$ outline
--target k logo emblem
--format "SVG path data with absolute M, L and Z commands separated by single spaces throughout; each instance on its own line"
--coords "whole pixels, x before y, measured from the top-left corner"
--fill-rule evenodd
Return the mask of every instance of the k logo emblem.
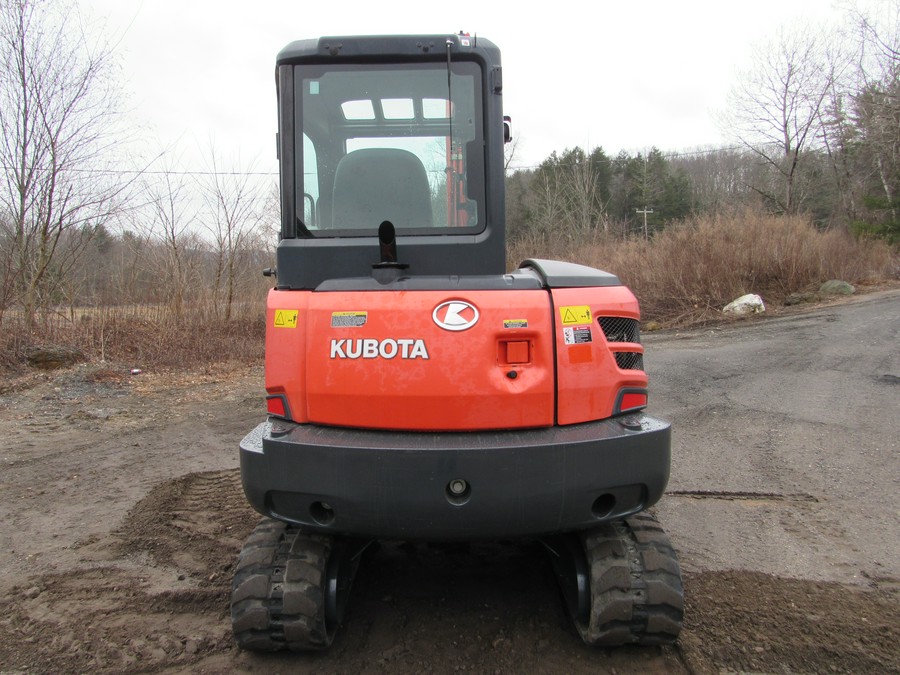
M 449 331 L 462 331 L 472 327 L 476 324 L 479 318 L 479 311 L 474 305 L 463 301 L 455 300 L 444 302 L 437 306 L 433 312 L 433 320 L 440 327 Z

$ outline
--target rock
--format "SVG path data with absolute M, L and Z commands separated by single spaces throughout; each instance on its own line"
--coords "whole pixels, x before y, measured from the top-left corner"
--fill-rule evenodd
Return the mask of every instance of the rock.
M 158 647 L 154 647 L 147 651 L 147 655 L 151 661 L 165 661 L 169 658 L 167 654 L 163 649 Z
M 382 659 L 386 661 L 390 661 L 401 655 L 405 648 L 404 644 L 400 643 L 393 646 L 381 652 Z
M 786 298 L 784 303 L 786 306 L 790 306 L 805 303 L 812 303 L 819 302 L 821 298 L 818 293 L 812 292 L 806 292 L 802 293 L 792 293 Z
M 78 362 L 86 360 L 85 354 L 76 348 L 55 346 L 50 346 L 46 347 L 34 347 L 27 351 L 25 355 L 26 361 L 30 366 L 46 370 L 51 370 L 71 366 Z
M 851 295 L 855 293 L 855 287 L 846 281 L 836 280 L 830 280 L 823 283 L 818 292 L 823 295 Z
M 724 307 L 723 312 L 727 314 L 745 315 L 765 312 L 765 306 L 761 296 L 754 294 L 747 294 L 733 301 Z

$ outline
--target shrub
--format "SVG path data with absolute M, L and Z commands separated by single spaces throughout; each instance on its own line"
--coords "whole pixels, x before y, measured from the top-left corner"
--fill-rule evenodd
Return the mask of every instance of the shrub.
M 682 325 L 710 319 L 728 302 L 746 293 L 760 294 L 768 304 L 781 304 L 789 294 L 813 287 L 829 279 L 842 279 L 859 285 L 896 278 L 896 254 L 886 242 L 866 239 L 858 240 L 843 230 L 818 231 L 806 216 L 774 216 L 750 209 L 736 213 L 696 216 L 671 225 L 648 241 L 641 238 L 617 239 L 599 237 L 570 245 L 563 255 L 566 259 L 613 272 L 634 291 L 641 303 L 644 318 L 672 325 Z M 509 262 L 518 262 L 520 257 L 547 257 L 539 250 L 531 252 L 520 247 Z

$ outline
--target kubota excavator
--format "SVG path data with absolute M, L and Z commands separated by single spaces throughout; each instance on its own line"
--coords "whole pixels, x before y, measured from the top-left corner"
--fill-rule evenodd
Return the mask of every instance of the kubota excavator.
M 289 43 L 276 58 L 282 224 L 266 317 L 265 385 L 268 417 L 240 442 L 241 479 L 250 504 L 265 516 L 244 545 L 234 574 L 231 610 L 234 635 L 242 649 L 326 649 L 339 626 L 362 551 L 374 540 L 438 541 L 535 538 L 546 545 L 577 631 L 590 645 L 663 644 L 676 640 L 682 624 L 683 592 L 679 566 L 671 544 L 656 520 L 643 512 L 661 498 L 670 472 L 670 426 L 644 413 L 648 401 L 636 297 L 612 274 L 567 262 L 531 259 L 507 273 L 504 232 L 504 143 L 511 136 L 501 105 L 503 85 L 499 49 L 485 38 L 453 35 L 330 37 Z

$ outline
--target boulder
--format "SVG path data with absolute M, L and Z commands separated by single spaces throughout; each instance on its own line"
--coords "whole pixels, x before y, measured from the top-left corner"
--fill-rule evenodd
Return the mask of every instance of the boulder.
M 765 312 L 765 306 L 761 296 L 754 294 L 746 294 L 733 301 L 724 307 L 723 312 L 727 314 L 745 315 Z
M 855 287 L 846 281 L 838 280 L 830 280 L 823 283 L 818 292 L 823 295 L 851 295 L 855 293 Z

